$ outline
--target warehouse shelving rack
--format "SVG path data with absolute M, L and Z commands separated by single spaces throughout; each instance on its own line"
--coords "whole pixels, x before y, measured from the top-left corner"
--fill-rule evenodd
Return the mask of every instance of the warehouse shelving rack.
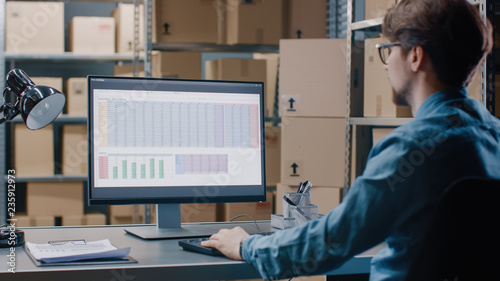
M 153 43 L 152 37 L 153 11 L 153 0 L 107 0 L 103 1 L 93 0 L 65 0 L 62 2 L 91 2 L 132 3 L 136 6 L 134 20 L 135 49 L 133 54 L 87 55 L 75 54 L 68 52 L 60 54 L 22 54 L 5 52 L 5 21 L 0 22 L 0 62 L 5 62 L 0 64 L 0 77 L 4 77 L 6 73 L 6 64 L 10 68 L 14 68 L 16 62 L 31 61 L 38 61 L 50 63 L 81 62 L 132 62 L 135 74 L 138 65 L 144 64 L 145 74 L 146 77 L 151 77 L 152 71 L 152 51 L 182 51 L 205 52 L 241 52 L 278 53 L 280 46 L 268 45 L 235 45 L 200 43 L 179 43 L 175 42 L 167 43 Z M 7 181 L 6 168 L 7 157 L 11 154 L 7 146 L 6 139 L 8 136 L 6 126 L 0 126 L 0 207 L 0 222 L 5 222 L 9 216 L 6 211 L 7 201 Z M 44 177 L 24 177 L 16 178 L 17 183 L 33 181 L 87 181 L 87 176 L 68 176 L 57 174 L 56 175 Z M 145 43 L 142 47 L 137 45 L 138 39 L 138 26 L 139 10 L 138 6 L 144 3 L 145 29 Z M 55 124 L 87 124 L 87 117 L 68 116 L 63 114 L 54 121 Z M 6 0 L 0 0 L 0 15 L 5 15 Z M 22 123 L 22 119 L 18 117 L 13 120 L 9 123 Z M 5 79 L 0 79 L 0 86 L 2 90 L 5 86 Z M 138 55 L 142 51 L 143 55 Z
M 347 93 L 345 143 L 345 160 L 344 183 L 344 195 L 347 193 L 351 184 L 352 174 L 352 164 L 353 131 L 358 127 L 366 128 L 375 127 L 396 127 L 410 122 L 414 118 L 370 118 L 355 116 L 351 116 L 351 103 L 353 98 L 363 98 L 353 95 L 353 88 L 354 80 L 360 78 L 354 76 L 352 64 L 353 58 L 359 51 L 354 39 L 354 32 L 376 31 L 381 32 L 381 27 L 383 18 L 378 18 L 359 21 L 354 21 L 354 15 L 356 0 L 348 0 L 347 13 L 347 53 L 346 57 L 347 61 Z M 490 112 L 495 113 L 495 88 L 494 81 L 495 77 L 494 60 L 494 54 L 490 54 L 481 67 L 481 99 Z M 472 4 L 478 7 L 480 13 L 484 21 L 488 19 L 494 24 L 495 5 L 493 0 L 467 0 Z
M 10 69 L 15 67 L 15 62 L 34 62 L 32 61 L 51 63 L 86 62 L 132 62 L 136 63 L 144 61 L 142 57 L 138 59 L 131 54 L 111 54 L 107 55 L 95 54 L 89 55 L 67 52 L 59 54 L 32 54 L 10 53 L 5 51 L 5 28 L 6 0 L 0 0 L 0 15 L 4 15 L 0 25 L 0 77 L 6 76 L 6 64 Z M 2 225 L 9 217 L 7 210 L 7 177 L 6 172 L 8 167 L 6 167 L 7 159 L 12 154 L 7 145 L 6 139 L 11 136 L 7 132 L 7 127 L 5 123 L 0 129 L 0 221 Z M 52 176 L 42 177 L 16 177 L 15 183 L 23 183 L 31 181 L 87 181 L 87 176 L 68 176 L 56 174 Z M 62 125 L 71 124 L 87 124 L 87 118 L 83 116 L 70 116 L 63 114 L 55 120 L 54 124 Z M 103 1 L 91 0 L 66 0 L 63 2 L 90 2 L 133 3 L 133 0 L 107 0 Z M 19 117 L 17 117 L 8 123 L 21 123 L 24 121 Z M 5 80 L 0 78 L 0 88 L 5 89 Z

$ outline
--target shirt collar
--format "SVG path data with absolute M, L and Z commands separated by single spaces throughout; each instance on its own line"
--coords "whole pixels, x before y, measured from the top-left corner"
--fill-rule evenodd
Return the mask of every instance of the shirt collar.
M 434 110 L 440 105 L 444 102 L 450 100 L 460 98 L 464 98 L 468 97 L 467 89 L 464 87 L 459 88 L 454 88 L 442 90 L 435 93 L 428 97 L 422 104 L 418 110 L 415 117 L 417 119 L 423 118 L 430 114 Z

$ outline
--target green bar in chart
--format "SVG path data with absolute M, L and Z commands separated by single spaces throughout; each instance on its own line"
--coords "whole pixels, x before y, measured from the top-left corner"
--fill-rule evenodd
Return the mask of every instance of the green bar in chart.
M 145 164 L 141 164 L 141 178 L 144 179 L 146 178 L 146 166 Z
M 154 166 L 155 168 L 154 158 L 150 158 L 150 178 L 152 178 L 152 180 L 155 176 L 155 171 Z
M 113 179 L 118 179 L 118 168 L 117 166 L 113 166 Z
M 123 179 L 127 179 L 127 162 L 126 160 L 122 160 L 122 177 Z
M 132 162 L 131 164 L 131 168 L 132 172 L 131 170 L 132 175 L 132 179 L 137 179 L 137 172 L 136 168 L 137 168 L 136 162 Z
M 159 160 L 159 178 L 163 179 L 164 177 L 164 160 Z

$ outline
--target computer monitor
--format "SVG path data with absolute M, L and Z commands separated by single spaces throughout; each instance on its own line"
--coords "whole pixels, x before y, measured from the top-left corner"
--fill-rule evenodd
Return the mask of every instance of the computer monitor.
M 157 204 L 157 226 L 128 227 L 125 231 L 146 239 L 153 239 L 204 236 L 213 234 L 217 231 L 200 225 L 181 225 L 180 203 L 257 202 L 266 200 L 263 103 L 263 82 L 218 81 L 99 76 L 88 76 L 88 114 L 89 164 L 88 197 L 90 205 L 142 204 Z

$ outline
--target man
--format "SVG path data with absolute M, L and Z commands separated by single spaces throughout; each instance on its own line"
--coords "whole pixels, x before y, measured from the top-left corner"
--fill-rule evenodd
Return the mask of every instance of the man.
M 469 98 L 465 87 L 479 65 L 492 48 L 491 24 L 484 25 L 476 9 L 464 0 L 403 0 L 389 10 L 383 21 L 383 35 L 390 43 L 377 46 L 393 89 L 394 102 L 398 105 L 410 105 L 415 117 L 414 121 L 398 128 L 382 139 L 372 148 L 363 174 L 356 179 L 342 203 L 322 218 L 292 229 L 280 231 L 270 236 L 250 236 L 240 228 L 222 230 L 202 245 L 216 248 L 232 259 L 243 260 L 254 265 L 264 279 L 281 279 L 299 275 L 321 274 L 338 267 L 355 255 L 385 241 L 387 246 L 372 259 L 370 280 L 404 280 L 411 262 L 420 246 L 422 235 L 444 190 L 459 177 L 474 176 L 500 179 L 500 122 L 488 112 L 480 102 Z

